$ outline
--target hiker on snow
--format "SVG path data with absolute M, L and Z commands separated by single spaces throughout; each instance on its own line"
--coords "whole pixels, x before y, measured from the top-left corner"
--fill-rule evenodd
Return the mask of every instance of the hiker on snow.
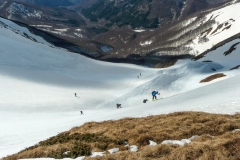
M 116 104 L 117 109 L 121 108 L 121 104 L 116 103 L 118 104 Z
M 153 97 L 152 100 L 155 100 L 153 99 L 157 100 L 157 95 L 156 97 L 157 94 L 160 95 L 158 92 L 159 91 L 153 91 L 152 94 Z

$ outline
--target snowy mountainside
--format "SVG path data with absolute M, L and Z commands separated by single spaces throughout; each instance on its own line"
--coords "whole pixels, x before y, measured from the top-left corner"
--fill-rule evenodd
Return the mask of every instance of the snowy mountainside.
M 21 4 L 13 3 L 11 7 L 12 7 L 11 9 L 11 13 L 14 14 L 19 14 L 19 12 L 20 12 L 22 16 L 27 17 L 39 18 L 39 19 L 41 18 L 43 13 L 40 11 L 28 8 L 25 6 Z
M 2 83 L 5 83 L 11 79 L 15 81 L 21 80 L 23 84 L 27 85 L 24 80 L 26 80 L 33 85 L 29 91 L 27 86 L 25 90 L 27 94 L 22 96 L 22 87 L 21 83 L 16 82 L 11 86 L 2 86 L 7 89 L 9 87 L 13 89 L 13 93 L 16 98 L 14 100 L 7 98 L 5 102 L 1 102 L 3 107 L 9 108 L 3 104 L 14 102 L 20 106 L 26 105 L 25 108 L 30 107 L 40 101 L 42 101 L 41 105 L 48 106 L 50 102 L 54 103 L 56 95 L 53 97 L 54 92 L 48 91 L 46 83 L 52 86 L 62 86 L 54 88 L 59 90 L 58 94 L 63 96 L 67 93 L 63 92 L 67 88 L 71 88 L 71 93 L 69 93 L 70 98 L 76 90 L 80 90 L 79 96 L 87 101 L 92 96 L 90 95 L 84 94 L 84 89 L 77 89 L 82 87 L 89 91 L 96 89 L 92 94 L 100 98 L 101 99 L 95 98 L 96 106 L 102 98 L 98 95 L 102 92 L 97 90 L 106 87 L 114 87 L 116 84 L 119 78 L 125 79 L 125 87 L 132 85 L 133 81 L 128 79 L 136 73 L 134 72 L 141 72 L 142 68 L 141 67 L 133 66 L 129 68 L 124 66 L 123 67 L 119 64 L 113 65 L 108 64 L 98 65 L 99 62 L 91 60 L 77 54 L 68 52 L 62 49 L 58 49 L 41 43 L 37 43 L 19 35 L 14 32 L 16 29 L 9 30 L 1 27 L 1 44 L 6 44 L 1 49 L 1 56 L 0 63 L 2 76 L 8 79 L 1 78 Z M 32 95 L 32 90 L 39 91 L 40 96 Z M 11 25 L 12 29 L 15 24 L 11 22 L 7 21 L 5 23 Z M 118 89 L 117 93 L 122 90 L 120 86 L 116 86 Z M 36 98 L 32 98 L 30 101 L 28 95 L 31 95 Z M 35 37 L 30 33 L 23 31 L 28 33 L 29 37 Z M 48 44 L 39 37 L 39 41 Z M 56 104 L 53 110 L 58 110 L 57 108 L 58 104 Z M 94 105 L 85 104 L 87 108 Z M 108 96 L 109 92 L 105 95 L 101 93 L 101 96 Z M 71 106 L 68 101 L 64 105 Z M 76 104 L 80 103 L 80 104 L 85 102 L 83 101 L 76 102 Z M 21 30 L 21 27 L 15 27 L 19 30 Z M 125 77 L 125 73 L 129 73 L 129 75 Z M 37 84 L 35 89 L 34 85 L 33 84 Z M 16 33 L 24 33 L 22 31 Z M 38 40 L 38 36 L 34 38 Z M 46 93 L 41 92 L 45 90 Z M 64 108 L 68 110 L 71 108 Z M 117 73 L 116 70 L 120 70 Z M 58 105 L 63 105 L 63 103 Z
M 163 28 L 152 30 L 143 30 L 140 32 L 135 33 L 138 37 L 119 48 L 116 48 L 110 52 L 115 55 L 120 57 L 121 55 L 128 56 L 129 54 L 136 59 L 159 59 L 160 63 L 166 56 L 175 57 L 182 55 L 188 55 L 191 57 L 195 57 L 212 48 L 217 46 L 220 43 L 225 43 L 232 40 L 232 37 L 240 33 L 238 28 L 240 21 L 239 17 L 240 1 L 230 1 L 225 4 L 218 7 L 203 11 L 199 13 L 194 14 L 184 20 L 165 28 Z M 116 39 L 116 37 L 104 37 L 106 41 L 112 39 Z M 124 40 L 124 35 L 120 38 Z M 101 35 L 100 38 L 104 38 Z M 105 57 L 108 58 L 108 55 Z
M 27 147 L 58 133 L 90 121 L 100 121 L 112 119 L 118 119 L 126 117 L 137 117 L 181 111 L 201 111 L 219 113 L 227 113 L 231 114 L 239 111 L 240 99 L 240 86 L 238 85 L 240 78 L 240 69 L 229 70 L 239 65 L 240 59 L 240 40 L 236 39 L 218 48 L 196 61 L 190 60 L 180 60 L 174 66 L 163 69 L 154 69 L 138 66 L 123 64 L 115 64 L 92 60 L 78 54 L 72 53 L 62 49 L 53 47 L 40 38 L 31 34 L 28 30 L 17 25 L 10 21 L 1 19 L 8 27 L 0 27 L 0 75 L 0 128 L 4 128 L 0 133 L 0 157 L 15 153 Z M 211 81 L 207 83 L 199 83 L 202 79 L 217 73 L 223 73 L 228 76 Z M 159 101 L 151 102 L 151 92 L 156 89 L 160 92 Z M 42 43 L 38 43 L 16 33 L 16 29 L 20 33 L 25 33 Z M 116 109 L 116 103 L 122 103 L 122 109 Z M 142 100 L 147 98 L 149 100 L 145 105 Z M 84 116 L 79 115 L 79 110 L 83 110 Z M 73 95 L 77 92 L 77 98 Z
M 85 24 L 81 17 L 77 14 L 76 13 L 66 9 L 56 8 L 46 7 L 42 6 L 34 5 L 29 2 L 30 3 L 25 3 L 18 1 L 9 1 L 1 0 L 0 2 L 0 6 L 1 16 L 11 20 L 14 20 L 19 22 L 24 23 L 30 26 L 33 26 L 38 29 L 61 36 L 72 37 L 72 38 L 81 37 L 84 32 L 78 33 L 81 31 L 74 31 L 77 29 L 81 29 L 80 25 Z
M 151 90 L 157 89 L 161 91 L 163 97 L 168 97 L 203 85 L 198 83 L 200 80 L 208 75 L 216 73 L 211 69 L 213 68 L 218 71 L 226 71 L 238 65 L 239 54 L 238 56 L 239 45 L 235 46 L 237 48 L 232 53 L 226 56 L 222 53 L 220 57 L 220 52 L 225 52 L 234 44 L 238 43 L 238 39 L 228 43 L 214 51 L 208 54 L 203 58 L 197 61 L 185 61 L 180 61 L 174 66 L 168 69 L 154 70 L 133 66 L 129 69 L 118 64 L 102 64 L 99 62 L 90 60 L 75 54 L 67 52 L 63 50 L 55 49 L 42 44 L 36 44 L 35 41 L 31 42 L 24 38 L 23 39 L 17 35 L 29 35 L 27 37 L 33 37 L 36 41 L 52 46 L 45 41 L 43 39 L 32 34 L 26 29 L 15 24 L 7 20 L 1 19 L 2 24 L 4 23 L 1 33 L 2 37 L 0 41 L 7 46 L 1 49 L 1 63 L 2 67 L 1 72 L 12 77 L 28 80 L 29 82 L 38 84 L 37 86 L 38 90 L 39 84 L 47 84 L 54 86 L 62 86 L 64 89 L 58 92 L 63 96 L 62 92 L 66 87 L 70 87 L 72 92 L 75 92 L 73 88 L 81 87 L 85 86 L 88 91 L 106 87 L 106 86 L 116 88 L 116 91 L 99 96 L 97 91 L 93 92 L 95 96 L 96 103 L 94 107 L 100 108 L 108 106 L 111 107 L 115 105 L 116 101 L 125 101 L 132 105 L 138 102 L 139 97 L 143 98 L 148 97 Z M 26 100 L 23 98 L 15 99 L 17 103 L 20 100 L 25 103 L 33 103 L 43 101 L 42 105 L 45 106 L 44 101 L 55 101 L 48 95 L 44 96 L 42 97 L 36 98 L 29 101 L 25 95 Z M 194 85 L 189 86 L 186 84 L 186 80 L 193 78 L 195 73 L 202 73 L 201 76 L 198 75 Z M 127 89 L 122 89 L 124 86 L 115 86 L 119 79 L 126 79 L 127 80 L 123 83 Z M 93 97 L 89 95 L 84 95 L 84 91 L 81 91 L 82 95 L 86 101 L 80 103 L 85 103 Z M 112 98 L 104 100 L 103 103 L 98 103 L 102 100 L 101 96 L 106 97 L 110 96 Z M 135 102 L 131 100 L 133 95 L 138 97 Z M 9 103 L 13 100 L 7 98 L 5 102 Z M 120 67 L 120 71 L 111 76 Z M 20 87 L 17 93 L 22 95 Z M 202 62 L 200 61 L 210 60 L 213 62 Z M 93 105 L 84 104 L 87 108 Z M 5 40 L 9 36 L 15 38 Z M 206 58 L 213 54 L 212 58 Z M 98 70 L 94 70 L 95 66 L 97 66 Z M 37 50 L 33 47 L 41 48 Z M 127 81 L 132 78 L 136 78 L 129 81 Z M 40 94 L 44 93 L 39 90 Z M 138 75 L 142 72 L 142 76 Z M 30 96 L 32 91 L 29 91 Z M 122 94 L 115 94 L 119 92 Z M 24 106 L 21 103 L 19 105 Z M 130 75 L 125 75 L 127 73 Z
M 206 21 L 209 21 L 214 20 L 216 24 L 214 24 L 199 35 L 194 39 L 192 44 L 189 45 L 193 48 L 195 48 L 194 52 L 197 53 L 202 53 L 213 46 L 219 43 L 225 39 L 227 39 L 239 33 L 240 33 L 239 29 L 240 21 L 240 14 L 237 13 L 239 13 L 240 3 L 235 3 L 231 2 L 233 3 L 225 7 L 210 13 L 206 16 Z M 204 41 L 200 41 L 201 38 Z
M 0 27 L 6 29 L 4 30 L 9 30 L 13 32 L 29 39 L 35 42 L 39 43 L 43 43 L 48 45 L 52 45 L 47 42 L 41 37 L 35 35 L 29 32 L 29 30 L 23 27 L 21 27 L 10 21 L 2 18 L 0 18 Z
M 128 93 L 117 98 L 117 101 L 126 101 L 133 105 L 139 101 L 139 98 L 142 99 L 149 96 L 150 91 L 157 89 L 161 91 L 161 97 L 165 98 L 173 96 L 177 94 L 182 93 L 206 85 L 216 82 L 220 80 L 239 75 L 239 71 L 237 67 L 240 65 L 240 38 L 231 41 L 208 53 L 204 55 L 196 61 L 188 60 L 180 60 L 173 66 L 169 68 L 165 69 L 161 69 L 157 71 L 158 76 L 138 86 Z M 221 79 L 217 79 L 211 82 L 204 84 L 200 83 L 200 80 L 217 73 L 223 73 L 227 75 L 227 77 Z M 116 100 L 112 100 L 101 105 L 102 106 L 106 106 L 108 105 L 113 106 Z M 134 101 L 133 98 L 126 98 L 131 96 L 132 95 L 138 97 Z
M 237 66 L 238 65 L 240 65 L 239 59 L 240 45 L 240 40 L 239 38 L 231 41 L 212 51 L 198 59 L 197 61 L 206 61 L 215 62 L 220 64 L 224 66 L 225 68 L 225 70 L 229 70 Z M 229 63 L 230 62 L 232 63 Z
M 130 75 L 124 75 L 125 69 L 116 64 L 116 67 L 109 67 L 105 63 L 100 67 L 98 66 L 100 62 L 96 62 L 77 55 L 72 53 L 69 55 L 64 55 L 66 51 L 56 49 L 41 38 L 32 34 L 25 28 L 19 26 L 7 20 L 1 19 L 2 29 L 1 35 L 5 37 L 9 35 L 17 38 L 5 40 L 7 48 L 2 48 L 1 61 L 3 66 L 1 72 L 5 74 L 39 83 L 44 83 L 52 85 L 59 85 L 71 87 L 92 86 L 89 88 L 101 88 L 104 86 L 111 86 L 113 87 L 118 78 L 124 78 L 128 79 L 134 75 L 137 80 L 125 82 L 125 86 L 133 85 L 137 88 L 122 90 L 122 94 L 115 96 L 115 93 L 112 93 L 112 99 L 103 101 L 105 103 L 99 103 L 99 99 L 95 105 L 99 108 L 106 106 L 114 106 L 116 99 L 129 101 L 129 105 L 135 103 L 129 99 L 133 95 L 139 96 L 143 98 L 147 96 L 151 90 L 157 89 L 162 91 L 163 97 L 168 97 L 181 92 L 185 91 L 183 86 L 191 73 L 193 74 L 197 72 L 202 74 L 202 78 L 217 71 L 226 71 L 238 65 L 239 59 L 238 48 L 239 50 L 238 44 L 239 40 L 237 39 L 224 45 L 216 50 L 211 52 L 197 62 L 189 60 L 186 65 L 180 61 L 174 66 L 168 69 L 155 70 L 151 70 L 151 72 L 156 74 L 149 74 L 150 69 L 143 69 L 149 71 L 146 75 L 143 71 L 142 76 L 137 75 L 141 73 L 142 68 L 134 66 Z M 36 39 L 29 44 L 42 48 L 37 50 L 33 47 L 28 47 L 28 45 L 23 45 L 29 43 L 26 37 L 32 37 L 31 40 Z M 231 54 L 224 56 L 224 53 L 230 49 L 234 43 L 236 48 Z M 112 78 L 111 72 L 115 70 L 117 67 L 119 71 Z M 105 76 L 105 82 L 98 82 L 97 79 L 101 79 Z M 105 68 L 108 68 L 109 73 L 105 73 Z M 16 35 L 21 35 L 26 38 L 23 39 Z M 200 62 L 210 60 L 213 62 Z M 36 42 L 39 42 L 43 44 L 37 44 Z M 46 44 L 52 47 L 46 47 Z M 60 79 L 54 78 L 60 76 Z M 108 79 L 114 80 L 108 82 Z M 3 37 L 1 41 L 5 41 Z M 15 56 L 15 60 L 11 58 Z M 19 68 L 13 69 L 15 66 Z M 98 71 L 94 69 L 98 67 Z M 91 72 L 87 72 L 89 68 Z M 97 72 L 94 75 L 93 72 Z M 198 76 L 198 82 L 200 80 Z M 18 54 L 15 53 L 17 50 Z M 139 73 L 134 73 L 135 71 Z

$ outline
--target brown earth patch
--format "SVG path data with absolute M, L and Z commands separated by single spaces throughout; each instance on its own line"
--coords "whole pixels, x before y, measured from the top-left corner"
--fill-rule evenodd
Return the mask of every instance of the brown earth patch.
M 227 76 L 222 73 L 217 73 L 219 74 L 215 74 L 208 77 L 200 81 L 200 83 L 207 82 L 209 82 L 215 79 L 220 78 L 225 76 Z

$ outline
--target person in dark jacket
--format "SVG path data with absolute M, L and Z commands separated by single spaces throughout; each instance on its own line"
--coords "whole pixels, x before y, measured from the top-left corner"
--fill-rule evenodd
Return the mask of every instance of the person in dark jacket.
M 144 98 L 143 103 L 145 103 L 149 100 L 145 99 Z
M 117 109 L 122 108 L 121 106 L 122 105 L 117 103 L 116 105 Z

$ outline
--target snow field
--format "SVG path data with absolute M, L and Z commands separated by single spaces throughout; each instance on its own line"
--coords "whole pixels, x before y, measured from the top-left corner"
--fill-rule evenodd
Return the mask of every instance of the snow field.
M 231 68 L 239 65 L 240 57 L 239 44 L 231 54 L 224 56 L 223 53 L 240 40 L 235 40 L 226 44 L 197 61 L 185 60 L 178 61 L 174 66 L 164 69 L 152 69 L 144 67 L 127 64 L 115 64 L 91 60 L 83 56 L 73 53 L 68 52 L 62 49 L 50 47 L 48 43 L 38 37 L 34 37 L 42 42 L 36 43 L 17 34 L 8 29 L 0 28 L 0 76 L 0 158 L 19 151 L 57 134 L 90 121 L 102 121 L 112 119 L 118 119 L 128 117 L 142 117 L 150 115 L 163 114 L 179 111 L 201 111 L 213 113 L 220 113 L 233 114 L 240 111 L 240 88 L 239 84 L 240 76 L 240 69 L 228 70 Z M 226 77 L 217 79 L 207 83 L 199 83 L 202 79 L 216 73 L 223 73 L 227 75 Z M 158 90 L 161 95 L 157 98 L 164 98 L 153 102 L 151 100 L 151 91 Z M 27 33 L 33 37 L 31 33 L 9 21 L 0 19 L 9 25 Z M 121 103 L 123 108 L 116 109 L 116 103 Z M 146 104 L 141 101 L 146 98 L 149 100 Z M 80 110 L 84 111 L 84 115 L 80 115 Z M 202 62 L 206 60 L 210 60 L 214 62 Z M 73 95 L 77 93 L 78 98 Z M 217 71 L 212 71 L 213 67 Z

